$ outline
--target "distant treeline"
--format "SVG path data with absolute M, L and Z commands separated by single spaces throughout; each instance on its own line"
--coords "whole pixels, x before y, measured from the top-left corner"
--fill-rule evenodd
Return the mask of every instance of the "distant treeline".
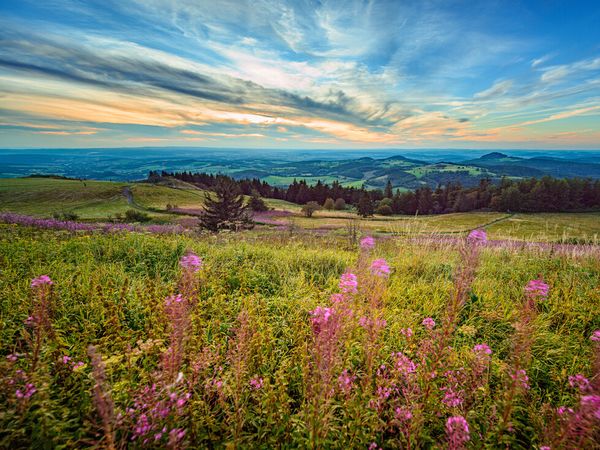
M 385 215 L 396 214 L 435 214 L 481 210 L 524 212 L 555 212 L 600 209 L 600 180 L 593 180 L 579 178 L 559 179 L 547 176 L 538 179 L 530 178 L 516 181 L 505 178 L 498 183 L 493 183 L 488 179 L 480 179 L 479 186 L 464 188 L 460 183 L 450 182 L 433 189 L 424 186 L 413 191 L 403 192 L 395 189 L 389 181 L 384 189 L 368 190 L 364 188 L 346 187 L 335 181 L 330 185 L 318 181 L 315 185 L 309 185 L 303 180 L 296 180 L 286 188 L 275 187 L 257 179 L 234 179 L 225 175 L 216 175 L 204 173 L 179 172 L 173 173 L 164 172 L 150 172 L 149 180 L 153 181 L 164 177 L 172 177 L 190 183 L 205 189 L 210 189 L 216 185 L 220 179 L 228 179 L 236 183 L 243 194 L 279 199 L 299 204 L 316 202 L 320 205 L 327 205 L 344 203 Z

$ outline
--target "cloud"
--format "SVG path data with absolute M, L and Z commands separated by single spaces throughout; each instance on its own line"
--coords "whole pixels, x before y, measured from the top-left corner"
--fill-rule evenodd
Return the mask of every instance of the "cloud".
M 483 91 L 477 93 L 473 96 L 478 99 L 487 99 L 499 97 L 504 96 L 510 89 L 513 85 L 513 81 L 511 80 L 496 81 L 491 87 Z

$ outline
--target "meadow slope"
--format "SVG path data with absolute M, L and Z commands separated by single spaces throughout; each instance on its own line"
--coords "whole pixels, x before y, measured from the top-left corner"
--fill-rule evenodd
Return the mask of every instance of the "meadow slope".
M 544 252 L 490 248 L 478 242 L 414 244 L 405 240 L 378 240 L 373 250 L 340 236 L 254 231 L 236 235 L 200 236 L 158 236 L 142 233 L 71 233 L 0 224 L 0 290 L 1 320 L 0 447 L 62 448 L 99 447 L 248 448 L 478 448 L 505 445 L 511 448 L 574 448 L 594 448 L 597 407 L 587 400 L 599 394 L 599 380 L 593 362 L 600 349 L 590 338 L 600 327 L 600 260 L 596 254 L 568 257 Z M 524 288 L 540 275 L 549 287 L 548 293 Z M 192 259 L 181 260 L 190 251 L 203 260 Z

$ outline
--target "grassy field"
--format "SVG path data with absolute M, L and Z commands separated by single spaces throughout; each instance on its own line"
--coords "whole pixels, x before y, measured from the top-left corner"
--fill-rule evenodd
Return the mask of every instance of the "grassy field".
M 351 221 L 356 226 L 366 232 L 406 235 L 435 233 L 446 234 L 464 233 L 476 228 L 485 227 L 491 239 L 513 239 L 554 242 L 600 242 L 600 213 L 518 214 L 513 215 L 493 212 L 479 212 L 424 216 L 376 216 L 365 219 L 358 218 L 354 211 L 317 211 L 311 219 L 302 215 L 300 205 L 276 199 L 265 199 L 267 205 L 274 210 L 290 212 L 291 216 L 276 219 L 281 225 L 325 232 L 343 233 Z M 183 216 L 166 213 L 167 205 L 197 211 L 203 204 L 204 192 L 186 183 L 174 181 L 172 186 L 166 184 L 158 185 L 143 183 L 124 183 L 66 180 L 42 178 L 0 179 L 0 210 L 49 218 L 54 213 L 73 212 L 83 221 L 102 221 L 133 208 L 145 211 L 156 222 L 180 222 Z M 129 203 L 124 191 L 129 189 L 133 203 Z
M 596 257 L 570 258 L 547 254 L 468 247 L 414 245 L 405 240 L 380 240 L 373 250 L 361 250 L 340 236 L 309 234 L 292 235 L 260 231 L 214 236 L 158 236 L 136 233 L 65 233 L 0 224 L 0 355 L 0 448 L 150 447 L 155 448 L 369 448 L 448 448 L 457 436 L 446 430 L 449 417 L 464 417 L 471 431 L 465 447 L 540 448 L 541 444 L 559 448 L 593 448 L 592 434 L 573 437 L 570 422 L 556 413 L 557 406 L 573 407 L 580 416 L 578 432 L 590 433 L 596 423 L 589 419 L 577 389 L 570 387 L 567 376 L 579 374 L 593 380 L 594 343 L 588 338 L 600 325 L 600 260 Z M 344 293 L 342 303 L 331 302 L 330 294 L 341 292 L 337 282 L 346 269 L 358 274 L 358 293 Z M 535 297 L 533 305 L 523 300 L 524 285 L 541 274 L 549 287 L 548 299 Z M 202 257 L 204 265 L 197 273 L 177 263 L 187 250 Z M 391 270 L 390 277 L 373 275 L 368 266 L 377 258 L 385 258 Z M 47 273 L 54 284 L 30 288 L 31 279 Z M 473 346 L 486 343 L 493 354 L 473 352 Z M 430 331 L 422 323 L 428 316 L 437 323 Z M 179 303 L 164 299 L 177 293 L 184 295 Z M 584 392 L 595 396 L 594 387 Z

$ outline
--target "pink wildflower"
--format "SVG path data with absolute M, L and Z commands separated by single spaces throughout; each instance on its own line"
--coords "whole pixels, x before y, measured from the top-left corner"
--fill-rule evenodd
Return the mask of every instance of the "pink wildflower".
M 529 383 L 529 379 L 524 369 L 520 369 L 515 372 L 511 374 L 511 378 L 517 383 L 517 385 L 524 389 L 528 389 L 530 388 Z
M 400 330 L 400 333 L 404 335 L 407 339 L 410 339 L 413 335 L 413 331 L 410 327 L 405 329 L 404 328 Z
M 54 283 L 53 282 L 48 275 L 42 275 L 38 277 L 33 279 L 32 278 L 31 285 L 32 288 L 45 285 L 51 285 Z
M 6 359 L 11 362 L 14 362 L 18 360 L 18 355 L 16 354 L 10 354 L 6 356 Z
M 375 240 L 374 238 L 370 236 L 365 236 L 367 237 L 362 238 L 360 242 L 360 247 L 363 249 L 370 249 L 374 248 L 375 244 Z
M 434 328 L 436 324 L 434 320 L 430 317 L 428 317 L 423 320 L 422 325 L 429 330 L 430 330 Z
M 345 301 L 346 299 L 344 295 L 345 294 L 337 293 L 336 293 L 331 295 L 330 300 L 333 303 L 341 303 Z
M 397 407 L 395 410 L 395 418 L 401 421 L 404 422 L 411 420 L 413 416 L 411 411 L 407 408 L 401 407 Z
M 409 358 L 401 352 L 397 352 L 397 353 L 393 355 L 395 359 L 395 366 L 398 371 L 403 375 L 407 375 L 416 371 L 416 366 L 414 362 Z
M 581 404 L 582 412 L 585 416 L 590 418 L 594 417 L 595 419 L 600 420 L 600 395 L 587 395 L 581 397 Z
M 469 234 L 467 238 L 468 241 L 475 244 L 485 244 L 487 241 L 487 236 L 486 232 L 482 229 L 475 229 L 477 230 L 472 230 Z
M 569 414 L 573 414 L 574 412 L 575 411 L 571 408 L 568 408 L 564 406 L 561 406 L 557 408 L 557 413 L 562 416 L 563 415 L 567 413 Z
M 589 381 L 587 378 L 580 374 L 576 374 L 576 375 L 568 377 L 568 381 L 570 386 L 579 390 L 582 392 L 586 392 L 589 389 L 590 385 Z
M 470 439 L 469 427 L 465 418 L 461 416 L 448 417 L 446 424 L 446 433 L 448 441 L 448 449 L 458 449 L 463 448 Z
M 595 330 L 590 337 L 590 341 L 591 340 L 594 342 L 600 342 L 600 330 Z
M 85 364 L 84 362 L 80 361 L 72 365 L 72 370 L 74 371 L 84 366 Z
M 525 288 L 525 291 L 528 296 L 534 299 L 546 300 L 549 290 L 549 286 L 541 279 L 537 279 L 529 281 Z
M 258 390 L 262 388 L 263 386 L 263 378 L 262 378 L 254 377 L 256 378 L 252 378 L 249 383 L 251 387 L 252 390 Z
M 541 446 L 539 450 L 551 450 L 551 447 L 547 446 Z
M 333 308 L 317 306 L 314 310 L 309 312 L 313 318 L 311 318 L 313 327 L 313 331 L 317 334 L 323 329 L 331 317 L 333 313 Z
M 386 277 L 388 276 L 390 272 L 390 268 L 385 260 L 386 259 L 375 259 L 371 264 L 371 265 L 370 269 L 373 274 L 377 276 Z
M 492 350 L 490 348 L 487 344 L 483 343 L 484 344 L 478 344 L 474 346 L 473 351 L 474 353 L 479 354 L 491 355 L 492 354 Z
M 27 383 L 24 390 L 18 389 L 15 392 L 15 396 L 19 399 L 29 399 L 37 390 L 33 384 L 31 383 Z
M 203 262 L 201 258 L 195 254 L 190 252 L 182 257 L 180 260 L 180 265 L 183 269 L 188 270 L 192 272 L 197 272 L 202 268 Z
M 62 356 L 61 360 L 63 364 L 69 364 L 70 360 L 71 362 L 71 357 L 70 357 L 66 355 Z
M 166 298 L 165 303 L 166 307 L 167 306 L 175 305 L 182 302 L 183 300 L 183 298 L 181 294 L 177 294 L 177 295 L 170 296 Z
M 350 374 L 346 368 L 340 375 L 338 378 L 338 384 L 340 388 L 341 391 L 347 394 L 350 393 L 353 383 L 356 378 L 357 377 Z
M 358 284 L 356 275 L 349 272 L 347 272 L 342 275 L 340 279 L 339 286 L 340 290 L 344 293 L 356 293 Z

